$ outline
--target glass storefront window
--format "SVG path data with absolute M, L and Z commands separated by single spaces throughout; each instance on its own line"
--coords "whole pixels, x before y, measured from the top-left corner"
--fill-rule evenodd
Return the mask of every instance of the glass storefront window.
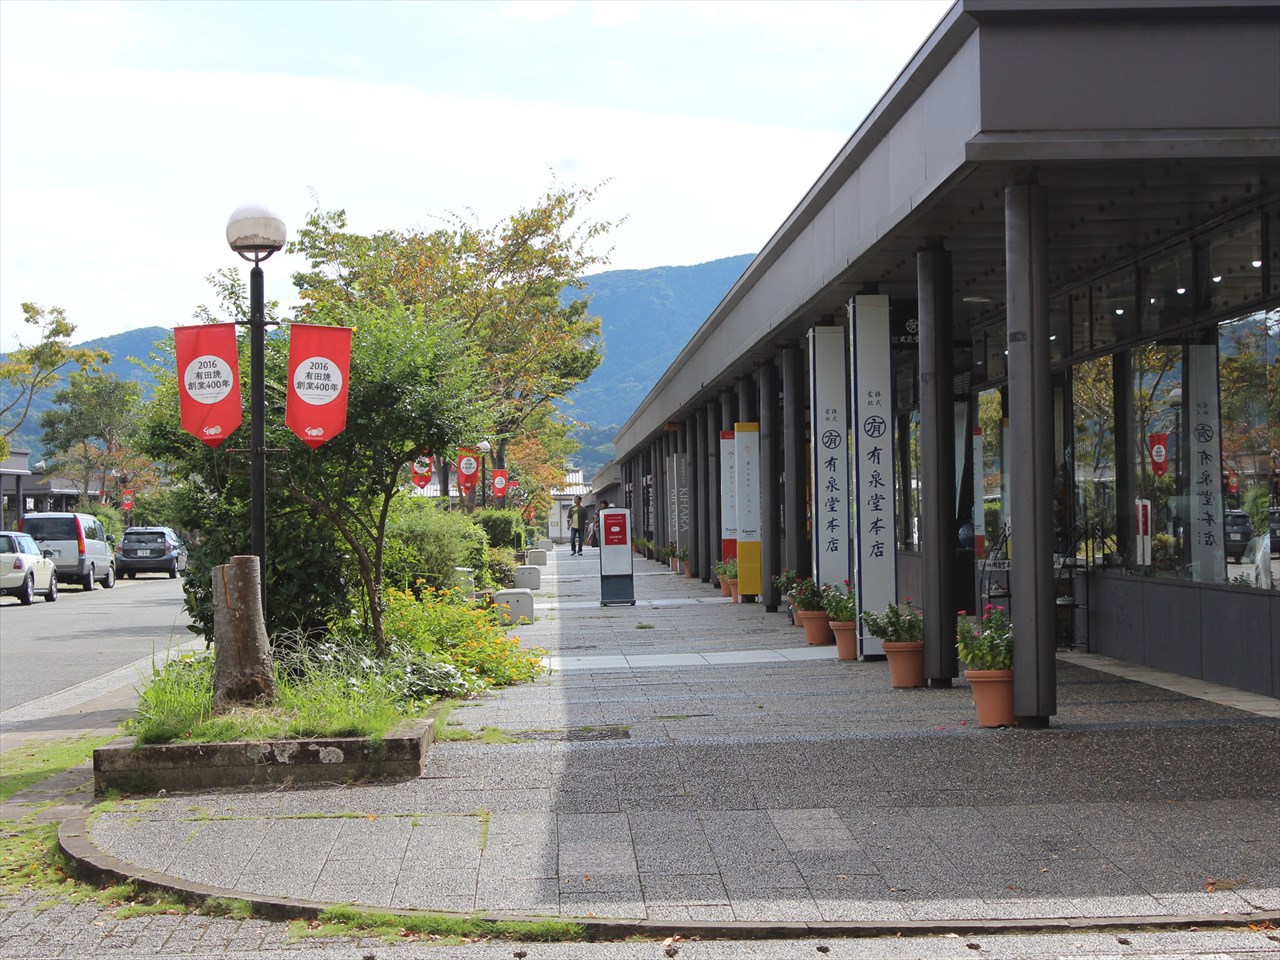
M 1003 452 L 1007 427 L 1002 390 L 998 388 L 979 392 L 978 420 L 981 431 L 982 454 L 981 477 L 975 497 L 975 510 L 982 510 L 981 528 L 983 532 L 985 547 L 978 555 L 983 557 L 1001 537 L 1002 528 L 1008 519 L 1007 506 L 1007 478 L 1003 469 Z M 975 528 L 980 525 L 975 518 Z
M 1268 291 L 1271 296 L 1280 296 L 1280 205 L 1272 207 L 1268 213 L 1269 275 Z
M 1151 564 L 1137 564 L 1134 550 L 1125 545 L 1124 553 L 1140 572 L 1153 572 L 1157 575 L 1176 575 L 1186 572 L 1188 525 L 1192 500 L 1185 476 L 1187 465 L 1187 399 L 1183 392 L 1182 345 L 1147 344 L 1136 348 L 1131 353 L 1132 374 L 1133 448 L 1124 466 L 1134 474 L 1134 497 L 1151 503 Z M 1163 447 L 1163 455 L 1156 453 L 1157 447 Z
M 898 471 L 901 481 L 897 484 L 896 497 L 898 544 L 899 549 L 918 550 L 920 546 L 920 503 L 921 459 L 919 439 L 920 423 L 920 413 L 917 408 L 895 416 L 898 459 Z
M 1255 302 L 1263 296 L 1262 278 L 1261 217 L 1255 216 L 1245 221 L 1231 225 L 1206 237 L 1197 244 L 1198 286 L 1199 307 L 1202 313 L 1216 313 Z
M 1192 259 L 1190 245 L 1185 245 L 1177 250 L 1144 262 L 1140 269 L 1140 328 L 1143 333 L 1152 334 L 1180 326 L 1191 321 L 1193 317 L 1193 297 L 1191 289 Z
M 1071 354 L 1088 351 L 1092 347 L 1091 320 L 1089 306 L 1089 290 L 1086 286 L 1072 292 L 1069 296 L 1071 323 Z
M 1075 520 L 1085 531 L 1083 546 L 1096 563 L 1118 555 L 1116 501 L 1116 458 L 1115 407 L 1112 357 L 1105 356 L 1078 363 L 1072 370 L 1072 461 L 1075 491 Z
M 1093 348 L 1105 347 L 1133 338 L 1137 330 L 1135 276 L 1133 267 L 1126 267 L 1093 284 L 1091 309 L 1093 342 Z
M 1070 301 L 1066 295 L 1051 298 L 1049 307 L 1050 315 L 1050 363 L 1055 363 L 1065 358 L 1068 351 L 1071 339 L 1071 324 Z

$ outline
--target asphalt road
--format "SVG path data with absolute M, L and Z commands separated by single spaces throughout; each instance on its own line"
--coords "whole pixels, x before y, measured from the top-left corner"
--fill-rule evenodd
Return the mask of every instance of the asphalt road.
M 78 587 L 61 588 L 57 602 L 50 604 L 41 599 L 25 608 L 13 597 L 0 598 L 0 719 L 18 708 L 65 691 L 64 702 L 74 703 L 77 693 L 69 688 L 84 687 L 82 700 L 91 697 L 105 681 L 121 687 L 137 678 L 115 674 L 153 656 L 190 643 L 195 637 L 186 629 L 190 621 L 183 608 L 181 578 L 173 580 L 161 575 L 140 575 L 136 580 L 120 579 L 110 591 L 99 587 L 90 593 Z

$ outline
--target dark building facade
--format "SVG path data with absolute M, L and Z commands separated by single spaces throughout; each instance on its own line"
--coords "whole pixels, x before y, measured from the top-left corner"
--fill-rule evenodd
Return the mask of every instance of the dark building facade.
M 814 328 L 843 327 L 855 355 L 877 311 L 887 307 L 888 335 L 877 363 L 887 371 L 885 452 L 892 460 L 896 594 L 915 598 L 926 610 L 926 666 L 932 684 L 958 675 L 953 642 L 957 610 L 977 610 L 994 597 L 1010 607 L 1015 631 L 1015 703 L 1026 723 L 1046 722 L 1056 711 L 1054 650 L 1065 645 L 1280 697 L 1280 602 L 1265 538 L 1269 511 L 1280 506 L 1280 8 L 1276 0 L 1108 0 L 959 0 L 615 438 L 621 488 L 639 534 L 673 540 L 672 457 L 684 454 L 693 569 L 708 581 L 721 551 L 721 432 L 740 422 L 759 423 L 760 601 L 779 604 L 769 578 L 784 568 L 809 573 L 820 556 L 822 489 L 814 453 L 815 413 Z M 851 469 L 849 575 L 856 582 L 867 466 L 847 454 Z M 860 427 L 856 356 L 847 362 L 850 412 L 841 415 L 853 451 Z

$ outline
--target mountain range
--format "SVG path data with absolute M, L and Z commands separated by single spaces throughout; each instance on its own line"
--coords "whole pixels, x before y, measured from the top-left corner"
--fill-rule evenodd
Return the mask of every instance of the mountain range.
M 575 460 L 588 479 L 613 456 L 612 437 L 752 260 L 749 253 L 690 266 L 665 266 L 646 269 L 607 271 L 586 277 L 586 289 L 565 292 L 566 301 L 591 296 L 591 313 L 601 318 L 605 356 L 599 367 L 560 404 L 561 413 L 576 422 L 574 435 L 583 445 Z M 154 344 L 171 333 L 164 327 L 145 327 L 76 344 L 108 351 L 112 358 L 103 368 L 121 379 L 136 380 L 149 389 L 153 381 L 144 363 L 150 362 Z M 30 450 L 33 463 L 42 458 L 40 414 L 52 405 L 53 389 L 38 396 L 21 430 L 11 438 L 13 448 Z

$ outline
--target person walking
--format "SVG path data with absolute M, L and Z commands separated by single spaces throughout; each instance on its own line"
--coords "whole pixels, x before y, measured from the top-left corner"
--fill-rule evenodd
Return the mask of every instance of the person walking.
M 571 556 L 575 554 L 582 555 L 582 549 L 584 544 L 588 512 L 582 504 L 582 496 L 575 496 L 573 503 L 568 512 L 568 522 L 570 530 L 570 547 Z

